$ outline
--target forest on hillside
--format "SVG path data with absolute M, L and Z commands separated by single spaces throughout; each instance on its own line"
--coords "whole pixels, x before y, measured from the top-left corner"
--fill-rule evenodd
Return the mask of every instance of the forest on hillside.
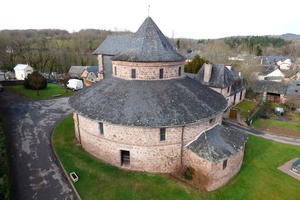
M 93 29 L 81 30 L 78 32 L 70 33 L 64 30 L 46 29 L 43 30 L 4 30 L 0 31 L 0 69 L 5 70 L 12 70 L 15 65 L 21 63 L 30 65 L 34 68 L 42 72 L 67 72 L 71 65 L 77 65 L 85 66 L 89 65 L 97 65 L 97 57 L 91 53 L 99 46 L 108 35 L 128 34 L 130 32 L 119 32 Z M 229 65 L 243 65 L 240 63 L 233 63 L 227 59 L 231 56 L 236 56 L 240 54 L 247 55 L 251 61 L 255 55 L 287 55 L 295 57 L 300 57 L 300 41 L 292 41 L 266 36 L 250 36 L 248 37 L 234 37 L 219 39 L 196 40 L 194 39 L 178 38 L 170 39 L 177 47 L 178 52 L 185 56 L 190 52 L 200 55 L 203 59 L 208 60 L 213 63 L 221 63 Z
M 54 71 L 59 72 L 67 72 L 70 66 L 75 65 L 87 66 L 88 65 L 97 65 L 97 59 L 95 55 L 92 55 L 93 51 L 97 48 L 108 35 L 124 34 L 127 32 L 115 32 L 103 30 L 98 30 L 92 29 L 82 30 L 78 32 L 70 33 L 64 30 L 44 29 L 46 30 L 6 30 L 0 31 L 0 68 L 3 70 L 11 70 L 15 65 L 20 63 L 27 64 L 40 71 L 49 73 Z

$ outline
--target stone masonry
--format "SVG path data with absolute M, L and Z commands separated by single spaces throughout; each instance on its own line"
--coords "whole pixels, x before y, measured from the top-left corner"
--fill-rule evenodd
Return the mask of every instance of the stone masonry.
M 159 75 L 160 69 L 163 69 L 163 79 L 178 78 L 180 73 L 182 76 L 184 68 L 184 63 L 183 61 L 175 62 L 152 62 L 148 63 L 140 62 L 131 62 L 117 61 L 113 61 L 112 64 L 113 76 L 128 80 L 131 80 L 131 69 L 136 69 L 136 80 L 159 80 Z M 179 74 L 179 70 L 181 70 L 181 71 Z

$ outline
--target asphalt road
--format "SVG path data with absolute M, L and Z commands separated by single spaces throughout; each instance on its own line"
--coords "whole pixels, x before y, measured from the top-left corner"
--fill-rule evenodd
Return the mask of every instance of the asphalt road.
M 51 100 L 31 101 L 25 99 L 12 93 L 6 91 L 0 93 L 0 113 L 4 118 L 6 126 L 5 128 L 8 134 L 8 141 L 12 182 L 12 200 L 68 200 L 77 199 L 73 190 L 58 163 L 51 147 L 51 134 L 56 123 L 72 112 L 68 104 L 68 98 L 60 98 Z
M 248 127 L 242 126 L 232 121 L 223 119 L 223 124 L 231 127 L 239 129 L 248 133 L 254 135 L 261 137 L 265 139 L 271 140 L 273 141 L 282 143 L 287 144 L 300 146 L 300 139 L 292 138 L 289 137 L 272 134 L 271 134 L 258 130 Z

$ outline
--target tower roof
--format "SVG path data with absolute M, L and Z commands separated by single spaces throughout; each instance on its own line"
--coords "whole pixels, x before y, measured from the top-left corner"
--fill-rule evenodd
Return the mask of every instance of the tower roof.
M 131 35 L 129 48 L 121 52 L 113 57 L 112 60 L 128 61 L 137 62 L 164 62 L 181 61 L 185 60 L 183 56 L 176 52 L 169 40 L 167 39 L 155 23 L 150 17 L 147 17 L 136 33 Z

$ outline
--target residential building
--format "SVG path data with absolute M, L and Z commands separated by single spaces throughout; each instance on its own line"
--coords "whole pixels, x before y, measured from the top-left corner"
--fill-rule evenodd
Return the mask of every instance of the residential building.
M 15 74 L 15 78 L 18 80 L 25 80 L 26 77 L 27 79 L 28 74 L 30 74 L 35 70 L 32 67 L 27 64 L 17 64 L 14 68 Z

